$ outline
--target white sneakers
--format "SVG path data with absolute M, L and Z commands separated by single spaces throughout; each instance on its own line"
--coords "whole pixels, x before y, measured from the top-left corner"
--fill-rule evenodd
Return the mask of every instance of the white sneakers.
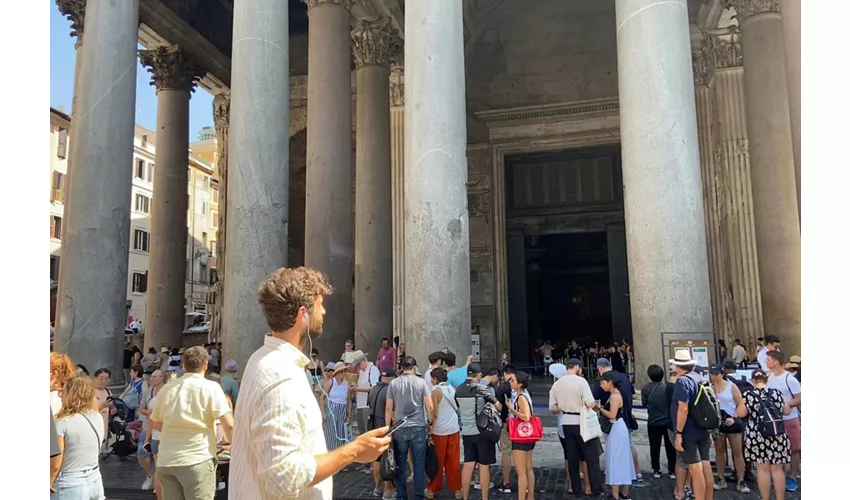
M 153 481 L 151 476 L 147 476 L 141 487 L 142 490 L 150 490 L 152 489 Z

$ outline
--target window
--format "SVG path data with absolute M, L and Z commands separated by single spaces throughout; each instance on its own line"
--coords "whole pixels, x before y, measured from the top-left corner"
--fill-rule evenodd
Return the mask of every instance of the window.
M 64 185 L 64 174 L 54 171 L 53 174 L 53 181 L 51 193 L 51 201 L 57 201 L 64 202 L 64 193 L 63 189 Z
M 206 232 L 202 232 L 202 246 L 207 247 L 208 238 L 208 234 Z
M 217 242 L 216 240 L 212 240 L 211 242 L 210 240 L 210 253 L 213 257 L 217 255 Z
M 150 163 L 147 172 L 147 181 L 149 182 L 153 182 L 155 165 L 154 163 Z
M 134 236 L 134 250 L 145 252 L 149 252 L 149 232 L 145 230 L 141 229 L 136 229 Z
M 51 238 L 56 239 L 61 239 L 62 227 L 62 217 L 56 216 L 51 216 L 51 225 L 50 232 Z
M 59 266 L 60 258 L 59 256 L 51 255 L 50 258 L 50 279 L 53 281 L 58 281 L 59 275 Z
M 217 188 L 213 188 L 212 191 L 211 198 L 213 203 L 219 203 L 219 189 Z
M 201 215 L 205 215 L 207 214 L 208 202 L 202 202 L 201 209 Z
M 218 213 L 217 211 L 213 211 L 211 212 L 212 216 L 212 226 L 213 228 L 217 228 L 219 227 L 218 218 Z
M 207 264 L 201 263 L 200 264 L 199 280 L 201 284 L 206 284 L 208 281 L 209 276 L 208 273 L 208 269 Z
M 66 159 L 67 155 L 68 143 L 68 131 L 60 126 L 59 130 L 57 156 L 60 159 Z
M 145 161 L 142 159 L 137 159 L 135 171 L 135 177 L 142 180 L 146 179 L 145 165 Z
M 205 190 L 209 190 L 210 184 L 210 177 L 205 175 L 204 174 L 202 183 L 204 191 Z
M 143 213 L 150 213 L 150 198 L 144 195 L 136 194 L 135 197 L 135 211 Z
M 147 289 L 148 272 L 146 270 L 144 273 L 138 272 L 133 272 L 132 285 L 132 292 L 137 293 L 146 293 Z

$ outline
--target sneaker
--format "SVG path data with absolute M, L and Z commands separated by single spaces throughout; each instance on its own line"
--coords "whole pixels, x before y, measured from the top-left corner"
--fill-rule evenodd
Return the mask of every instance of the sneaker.
M 152 487 L 153 481 L 151 476 L 147 476 L 143 483 L 141 487 L 142 490 L 150 490 Z
M 746 471 L 744 477 L 744 481 L 748 483 L 755 483 L 756 479 L 752 471 Z
M 388 492 L 385 491 L 383 495 L 382 500 L 396 500 L 396 495 L 394 491 Z
M 644 481 L 641 473 L 637 473 L 636 476 L 636 482 L 641 483 Z
M 372 493 L 372 496 L 376 497 L 380 497 L 383 496 L 383 488 L 381 487 L 377 487 L 376 489 L 375 487 Z
M 660 470 L 654 470 L 653 473 L 653 477 L 656 479 L 660 479 L 662 476 L 662 474 Z
M 743 482 L 739 482 L 737 486 L 737 491 L 741 493 L 750 493 L 751 489 Z
M 499 487 L 497 491 L 498 493 L 511 494 L 511 489 L 509 484 L 504 484 L 500 486 Z
M 794 492 L 798 490 L 798 485 L 797 481 L 793 478 L 788 477 L 786 480 L 786 490 L 790 492 Z
M 691 486 L 689 485 L 685 485 L 684 488 L 684 492 L 686 497 L 694 498 L 694 494 Z
M 474 484 L 474 489 L 479 490 L 481 489 L 481 486 L 479 482 L 478 482 Z M 491 491 L 494 487 L 495 486 L 493 482 L 490 482 L 490 489 Z
M 727 482 L 735 483 L 739 482 L 738 479 L 737 474 L 734 470 L 732 472 L 726 475 L 725 478 Z
M 430 499 L 434 499 L 434 492 L 433 492 L 426 488 L 424 492 L 424 494 L 425 498 Z
M 462 500 L 463 498 L 463 496 L 462 491 L 456 491 L 455 494 L 455 500 Z
M 714 485 L 714 489 L 717 490 L 723 490 L 728 488 L 728 484 L 727 483 L 724 478 L 724 480 L 715 480 Z
M 627 494 L 620 494 L 619 499 L 620 500 L 631 500 L 631 497 Z
M 667 472 L 669 473 L 667 475 L 669 479 L 673 480 L 677 479 L 676 478 L 675 472 Z

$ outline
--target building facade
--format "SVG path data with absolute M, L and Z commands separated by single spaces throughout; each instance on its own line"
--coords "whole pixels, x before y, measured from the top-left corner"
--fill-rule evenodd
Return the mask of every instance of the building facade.
M 188 98 L 196 84 L 213 93 L 220 196 L 216 303 L 225 355 L 245 362 L 268 330 L 254 300 L 258 284 L 275 268 L 302 264 L 325 271 L 336 290 L 327 300 L 324 333 L 314 344 L 331 356 L 351 337 L 366 350 L 396 334 L 418 358 L 448 346 L 462 356 L 470 351 L 471 335 L 478 335 L 482 362 L 494 364 L 503 348 L 522 365 L 537 341 L 633 342 L 638 375 L 651 363 L 665 363 L 672 341 L 706 343 L 739 338 L 749 345 L 764 332 L 781 336 L 784 351 L 800 352 L 799 101 L 799 0 L 625 0 L 411 1 L 395 0 L 248 0 L 210 4 L 196 10 L 165 0 L 157 10 L 133 2 L 117 7 L 89 0 L 95 19 L 114 27 L 92 46 L 81 42 L 81 57 L 104 69 L 101 78 L 76 75 L 81 100 L 93 99 L 110 80 L 110 68 L 130 65 L 136 41 L 145 45 L 141 61 L 152 68 L 164 127 L 173 126 L 172 153 L 157 152 L 157 164 L 176 163 L 176 151 L 187 148 Z M 78 316 L 95 307 L 85 281 L 96 255 L 78 255 L 72 295 L 79 298 Z M 125 95 L 104 109 L 113 115 L 133 114 L 130 81 Z M 75 154 L 107 156 L 95 136 L 82 139 Z M 105 60 L 97 48 L 106 43 L 124 48 Z M 84 224 L 99 212 L 90 206 L 71 223 Z M 99 130 L 105 117 L 87 116 L 86 127 Z M 113 127 L 114 141 L 130 141 L 125 130 Z M 81 34 L 84 19 L 65 8 Z M 164 221 L 180 207 L 161 205 Z M 155 264 L 166 269 L 178 260 L 170 256 Z M 122 33 L 139 25 L 137 40 Z M 259 11 L 268 23 L 249 22 Z M 118 279 L 101 269 L 99 280 Z M 82 237 L 74 244 L 84 248 L 92 242 Z M 107 246 L 104 258 L 121 250 Z

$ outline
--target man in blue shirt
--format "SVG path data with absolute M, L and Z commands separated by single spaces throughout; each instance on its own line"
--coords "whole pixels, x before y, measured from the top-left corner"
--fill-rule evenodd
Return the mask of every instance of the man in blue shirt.
M 456 367 L 456 355 L 452 352 L 448 352 L 443 355 L 443 362 L 445 365 L 447 372 L 447 380 L 450 385 L 456 388 L 465 383 L 468 377 L 468 367 L 472 361 L 473 356 L 469 355 L 464 365 L 460 367 Z
M 694 403 L 697 395 L 698 389 L 699 376 L 694 373 L 695 363 L 689 352 L 683 350 L 676 353 L 675 358 L 669 361 L 675 365 L 678 377 L 673 392 L 672 402 L 670 408 L 670 417 L 676 433 L 674 445 L 679 456 L 687 467 L 690 473 L 695 500 L 709 500 L 713 498 L 714 479 L 709 456 L 711 441 L 710 432 L 697 426 L 689 417 L 689 405 Z

